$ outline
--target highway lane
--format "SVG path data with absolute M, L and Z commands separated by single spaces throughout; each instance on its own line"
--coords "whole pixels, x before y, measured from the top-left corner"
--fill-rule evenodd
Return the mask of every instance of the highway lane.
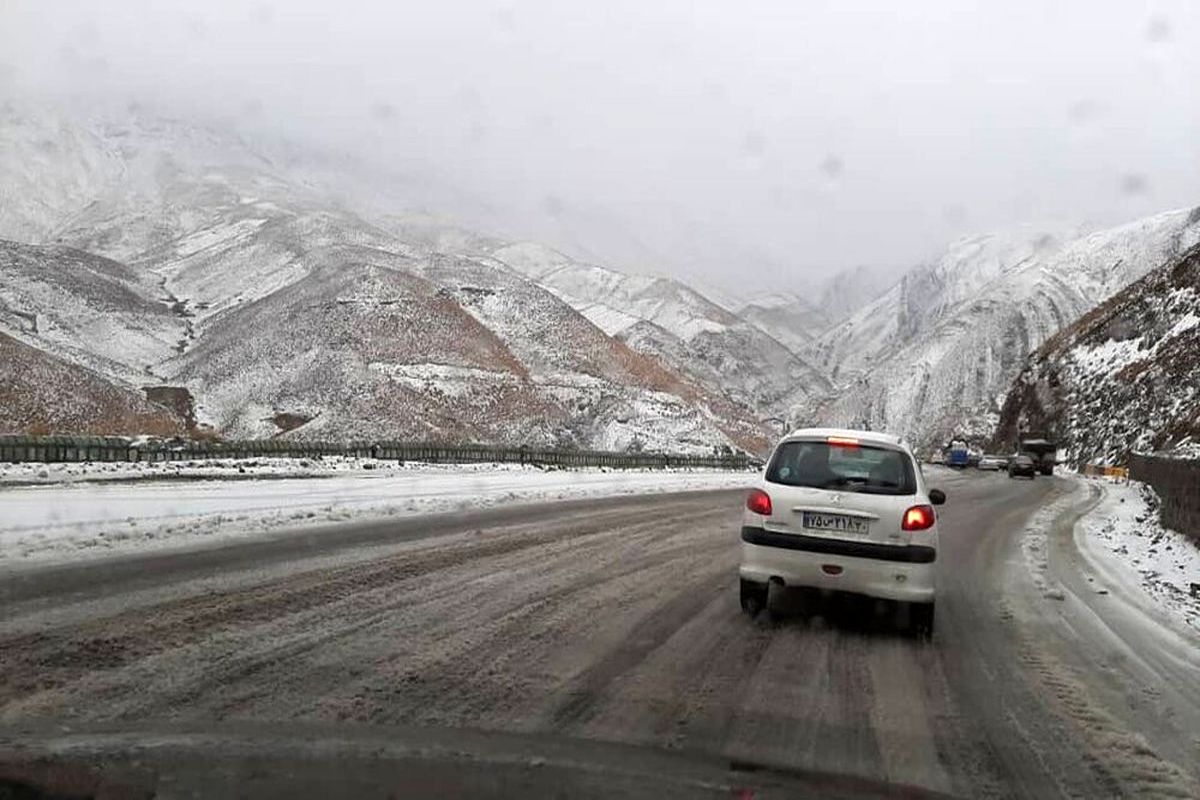
M 1012 481 L 1003 475 L 936 471 L 929 478 L 951 495 L 940 513 L 938 631 L 930 643 L 904 635 L 893 607 L 833 598 L 809 619 L 786 592 L 773 598 L 774 615 L 747 620 L 736 598 L 740 493 L 718 492 L 540 505 L 322 531 L 200 552 L 5 575 L 0 637 L 0 742 L 44 721 L 142 730 L 166 722 L 204 730 L 248 722 L 510 732 L 568 740 L 630 743 L 757 764 L 858 776 L 964 796 L 1186 796 L 1197 793 L 1192 723 L 1200 707 L 1200 670 L 1186 670 L 1188 650 L 1148 633 L 1125 604 L 1110 622 L 1071 546 L 1069 520 L 1089 503 L 1087 491 L 1065 478 Z M 1053 503 L 1064 510 L 1050 538 L 1048 579 L 1065 588 L 1061 599 L 1031 575 L 1020 541 L 1031 515 Z

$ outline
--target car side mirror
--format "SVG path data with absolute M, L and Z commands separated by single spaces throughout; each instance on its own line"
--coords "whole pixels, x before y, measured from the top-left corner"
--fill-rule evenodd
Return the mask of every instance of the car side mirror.
M 934 488 L 934 489 L 929 490 L 928 495 L 930 502 L 934 505 L 943 505 L 946 501 L 946 494 L 942 490 Z

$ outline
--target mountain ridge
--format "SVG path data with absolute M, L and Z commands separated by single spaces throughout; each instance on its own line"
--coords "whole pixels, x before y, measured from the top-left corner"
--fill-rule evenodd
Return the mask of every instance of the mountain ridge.
M 564 446 L 702 451 L 732 445 L 758 451 L 765 445 L 766 425 L 750 410 L 712 384 L 703 385 L 653 355 L 635 352 L 549 292 L 483 253 L 472 258 L 438 253 L 426 237 L 412 243 L 313 190 L 273 171 L 273 162 L 231 140 L 173 122 L 79 128 L 25 122 L 25 142 L 0 159 L 0 181 L 17 174 L 34 195 L 0 208 L 0 233 L 23 231 L 46 242 L 33 258 L 25 244 L 5 244 L 0 252 L 21 253 L 2 263 L 6 288 L 19 281 L 25 292 L 0 294 L 0 329 L 93 369 L 134 391 L 146 383 L 178 382 L 193 392 L 198 416 L 230 435 L 347 436 L 363 433 L 531 442 Z M 124 275 L 132 289 L 127 301 L 166 332 L 139 348 L 130 337 L 146 320 L 128 320 L 111 332 L 81 327 L 61 348 L 27 320 L 29 302 L 64 265 L 66 253 Z M 36 310 L 45 320 L 55 308 L 88 307 L 82 300 L 103 283 L 76 269 L 77 284 L 43 299 Z M 490 348 L 491 362 L 481 364 L 461 357 L 462 338 Z M 494 240 L 459 237 L 476 252 L 494 247 Z M 29 152 L 53 152 L 64 158 L 22 161 Z M 374 310 L 347 318 L 344 312 L 355 304 Z M 81 174 L 73 166 L 77 161 L 100 165 Z M 452 326 L 451 335 L 438 335 L 437 319 Z M 307 303 L 308 318 L 294 312 L 295 302 Z M 333 413 L 359 407 L 359 416 Z M 477 397 L 464 385 L 479 381 Z
M 888 292 L 822 337 L 809 354 L 816 364 L 828 367 L 839 388 L 816 414 L 823 423 L 893 430 L 923 446 L 938 445 L 954 435 L 987 441 L 997 425 L 1003 396 L 1021 368 L 1026 355 L 1066 325 L 1160 263 L 1200 239 L 1200 222 L 1192 209 L 1181 209 L 1076 237 L 1055 238 L 1036 235 L 1004 239 L 993 235 L 959 240 L 934 264 L 912 271 Z
M 1123 464 L 1129 453 L 1176 449 L 1200 440 L 1200 244 L 1170 259 L 1061 330 L 1031 354 L 1006 397 L 995 440 L 1009 444 L 1025 431 L 1045 432 L 1059 440 L 1062 452 L 1070 463 Z M 1200 208 L 1192 214 L 1200 221 Z

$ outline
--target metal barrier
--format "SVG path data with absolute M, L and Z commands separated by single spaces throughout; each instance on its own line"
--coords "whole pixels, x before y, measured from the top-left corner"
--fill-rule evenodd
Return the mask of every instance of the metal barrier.
M 368 441 L 342 443 L 281 440 L 237 440 L 133 439 L 122 437 L 76 436 L 26 436 L 0 435 L 0 462 L 153 462 L 198 460 L 220 458 L 238 459 L 267 457 L 284 458 L 319 458 L 323 456 L 341 456 L 438 463 L 512 463 L 572 467 L 595 466 L 629 469 L 636 468 L 696 467 L 741 470 L 750 468 L 749 458 L 743 454 L 705 456 L 513 447 L 476 444 L 453 444 Z

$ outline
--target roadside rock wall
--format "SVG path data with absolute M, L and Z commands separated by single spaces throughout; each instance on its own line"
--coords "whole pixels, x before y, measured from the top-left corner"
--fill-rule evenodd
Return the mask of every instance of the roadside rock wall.
M 1129 459 L 1129 478 L 1151 485 L 1161 500 L 1160 520 L 1163 525 L 1180 532 L 1200 544 L 1200 460 L 1192 460 L 1134 454 Z

